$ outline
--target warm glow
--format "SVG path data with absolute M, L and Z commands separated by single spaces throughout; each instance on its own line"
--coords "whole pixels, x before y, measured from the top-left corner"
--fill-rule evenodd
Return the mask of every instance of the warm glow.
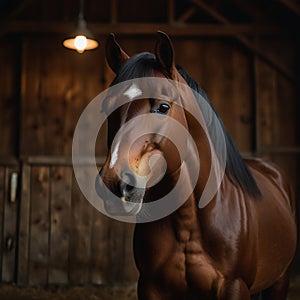
M 75 37 L 74 43 L 76 50 L 80 53 L 84 52 L 85 48 L 86 50 L 87 42 L 87 38 L 85 36 L 81 35 Z
M 78 35 L 74 38 L 70 38 L 63 41 L 63 45 L 67 48 L 76 50 L 78 53 L 82 53 L 87 50 L 91 50 L 97 48 L 98 46 L 99 45 L 97 41 L 82 34 L 81 34 L 79 35 Z

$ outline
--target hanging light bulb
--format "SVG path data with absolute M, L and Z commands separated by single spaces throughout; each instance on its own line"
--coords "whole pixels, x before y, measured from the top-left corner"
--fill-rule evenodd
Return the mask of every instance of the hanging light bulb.
M 76 30 L 72 36 L 72 37 L 68 38 L 63 41 L 63 45 L 67 48 L 75 50 L 79 53 L 83 53 L 86 50 L 91 50 L 97 48 L 99 44 L 98 44 L 97 40 L 95 40 L 91 32 L 88 30 L 86 22 L 84 18 L 83 12 L 84 4 L 84 0 L 80 0 L 80 10 L 78 18 L 78 25 Z

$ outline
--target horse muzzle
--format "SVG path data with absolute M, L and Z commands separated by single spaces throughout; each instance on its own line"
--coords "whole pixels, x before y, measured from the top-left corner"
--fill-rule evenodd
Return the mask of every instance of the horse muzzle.
M 137 177 L 133 174 L 128 172 L 121 174 L 121 179 L 117 175 L 113 176 L 110 174 L 104 174 L 100 170 L 100 172 L 96 179 L 95 186 L 98 195 L 103 201 L 106 212 L 110 215 L 120 215 L 118 216 L 127 215 L 137 215 L 141 211 L 146 188 L 139 182 Z

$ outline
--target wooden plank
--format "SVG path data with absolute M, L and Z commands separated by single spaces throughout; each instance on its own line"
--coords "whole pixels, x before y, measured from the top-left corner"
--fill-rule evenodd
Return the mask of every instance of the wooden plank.
M 68 274 L 69 245 L 71 224 L 70 220 L 71 204 L 71 199 L 72 169 L 69 167 L 51 167 L 51 174 L 50 192 L 51 196 L 50 203 L 51 221 L 50 246 L 49 269 L 49 278 L 48 283 L 53 284 L 67 284 L 69 279 Z
M 276 104 L 275 104 L 277 108 L 278 106 L 277 115 L 273 117 L 274 121 L 277 123 L 276 128 L 276 138 L 275 145 L 282 146 L 280 145 L 291 146 L 299 146 L 299 134 L 298 129 L 296 124 L 299 124 L 299 116 L 297 110 L 297 104 L 299 100 L 296 93 L 296 89 L 297 87 L 292 84 L 287 79 L 282 76 L 278 75 L 277 86 L 276 93 L 277 91 Z
M 235 39 L 240 42 L 240 43 L 262 59 L 274 68 L 291 81 L 295 83 L 295 75 L 292 69 L 287 68 L 285 64 L 283 64 L 281 60 L 276 59 L 268 52 L 261 48 L 257 47 L 257 45 L 243 35 L 240 34 L 235 36 Z M 219 22 L 224 25 L 230 25 L 230 21 L 208 4 L 201 0 L 192 0 L 192 2 L 212 17 Z
M 260 148 L 274 146 L 274 133 L 273 126 L 274 126 L 272 117 L 276 108 L 274 104 L 274 100 L 277 97 L 276 90 L 277 81 L 276 72 L 268 66 L 262 62 L 259 58 L 255 57 L 254 60 L 255 92 L 256 104 L 256 142 L 257 152 L 260 152 Z
M 69 262 L 69 282 L 72 284 L 85 284 L 90 282 L 90 273 L 91 241 L 92 219 L 93 208 L 87 200 L 85 199 L 80 190 L 73 173 L 72 182 L 72 196 L 71 219 L 71 224 L 72 224 L 70 241 Z M 81 174 L 78 173 L 82 181 L 87 177 L 84 169 Z M 93 183 L 85 182 L 88 184 L 95 184 Z
M 54 156 L 40 155 L 36 155 L 38 156 L 33 156 L 23 157 L 22 161 L 31 165 L 46 165 L 53 166 L 51 165 L 66 166 L 72 166 L 72 157 L 66 156 Z M 83 158 L 78 160 L 78 164 L 83 165 L 90 165 L 94 163 L 94 159 L 87 158 Z M 106 159 L 106 157 L 102 156 L 95 158 L 97 166 L 98 165 L 103 165 Z
M 260 152 L 267 150 L 272 152 L 272 148 L 293 148 L 290 152 L 297 151 L 297 129 L 295 125 L 298 122 L 297 117 L 297 99 L 295 87 L 287 80 L 260 60 L 256 58 L 255 61 L 256 95 L 257 117 L 257 151 Z
M 43 59 L 40 46 L 32 44 L 32 39 L 28 38 L 23 39 L 22 66 L 21 92 L 22 96 L 21 103 L 21 118 L 20 147 L 20 155 L 35 155 L 43 153 L 44 145 L 44 110 L 42 98 L 42 88 L 43 84 L 42 67 L 42 63 Z M 32 54 L 32 45 L 35 49 L 34 57 Z
M 27 164 L 23 164 L 22 169 L 22 177 L 21 184 L 22 182 L 20 199 L 19 218 L 19 224 L 18 247 L 18 260 L 17 283 L 20 285 L 27 285 L 28 283 L 29 250 L 30 230 L 30 206 L 31 184 L 31 167 Z
M 253 136 L 252 113 L 253 113 L 252 90 L 251 67 L 251 58 L 241 51 L 239 47 L 224 40 L 218 40 L 214 39 L 205 41 L 201 54 L 201 65 L 200 69 L 202 73 L 203 87 L 206 91 L 214 107 L 221 117 L 227 130 L 234 140 L 238 147 L 243 152 L 252 152 Z
M 1 145 L 0 150 L 0 156 L 15 155 L 17 152 L 17 143 L 18 139 L 17 135 L 18 127 L 18 115 L 19 93 L 19 78 L 18 80 L 19 72 L 19 46 L 15 39 L 1 39 L 0 44 L 0 79 L 1 77 L 0 86 L 0 133 L 0 141 Z
M 33 166 L 31 174 L 31 195 L 30 238 L 29 261 L 29 285 L 45 285 L 48 281 L 48 269 L 49 235 L 49 167 L 41 167 Z
M 22 90 L 22 121 L 21 144 L 21 153 L 22 157 L 41 155 L 70 156 L 71 154 L 73 135 L 77 121 L 85 107 L 101 90 L 103 86 L 101 79 L 102 65 L 104 64 L 103 47 L 96 50 L 85 53 L 81 56 L 74 52 L 69 51 L 57 43 L 56 38 L 52 40 L 40 38 L 29 37 L 24 40 Z M 103 140 L 97 144 L 96 151 L 97 155 L 102 155 L 105 151 L 105 144 Z M 35 50 L 37 55 L 31 55 L 30 50 L 32 46 Z M 85 145 L 90 146 L 91 141 L 86 141 Z M 95 120 L 90 120 L 91 127 Z M 33 139 L 35 143 L 31 142 Z
M 244 153 L 249 153 L 253 151 L 254 137 L 254 104 L 252 87 L 253 81 L 251 76 L 252 72 L 251 56 L 243 52 L 238 46 L 227 41 L 214 39 L 196 41 L 192 39 L 186 39 L 183 44 L 180 40 L 175 40 L 174 47 L 175 45 L 177 60 L 178 64 L 183 66 L 192 77 L 198 81 L 200 85 L 207 93 L 217 111 L 221 116 L 226 128 L 235 141 L 239 149 Z
M 3 231 L 4 219 L 4 213 L 5 193 L 5 167 L 0 165 L 0 278 L 2 282 L 2 260 L 4 245 Z
M 11 166 L 18 166 L 19 164 L 19 160 L 15 157 L 10 155 L 8 156 L 4 155 L 6 156 L 0 156 L 0 165 Z
M 91 244 L 91 280 L 93 284 L 108 284 L 108 280 L 107 276 L 111 273 L 111 262 L 109 258 L 110 249 L 109 248 L 109 242 L 110 238 L 109 233 L 109 229 L 111 225 L 111 220 L 107 217 L 101 214 L 101 213 L 94 209 L 93 212 L 93 222 Z
M 245 152 L 250 152 L 254 150 L 255 139 L 254 114 L 254 106 L 255 106 L 253 94 L 252 62 L 252 58 L 249 54 L 238 47 L 232 45 L 232 73 L 233 75 L 231 87 L 233 92 L 233 103 L 231 104 L 234 108 L 235 113 L 234 128 L 230 128 L 235 138 L 240 151 Z
M 109 218 L 101 214 L 101 213 L 94 209 L 93 212 L 93 225 L 91 243 L 92 241 L 91 250 L 91 278 L 93 284 L 133 284 L 137 282 L 138 276 L 133 256 L 133 241 L 132 243 L 134 225 L 120 222 Z
M 2 281 L 7 282 L 15 282 L 16 260 L 17 226 L 17 219 L 18 199 L 15 199 L 12 203 L 12 198 L 10 193 L 12 186 L 11 180 L 13 172 L 18 174 L 18 168 L 6 168 L 5 175 L 5 196 L 4 213 L 3 238 L 3 242 L 2 271 Z

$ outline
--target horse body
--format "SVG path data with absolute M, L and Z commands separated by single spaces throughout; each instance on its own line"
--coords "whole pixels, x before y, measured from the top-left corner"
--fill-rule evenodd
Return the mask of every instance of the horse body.
M 296 233 L 295 225 L 290 221 L 294 212 L 290 202 L 290 192 L 280 172 L 273 165 L 257 160 L 248 160 L 249 165 L 256 179 L 264 189 L 263 200 L 253 200 L 243 193 L 225 177 L 218 193 L 205 209 L 199 210 L 196 199 L 192 197 L 176 212 L 164 219 L 156 222 L 136 225 L 134 241 L 135 257 L 140 274 L 139 289 L 140 299 L 248 299 L 253 294 L 263 290 L 285 279 L 287 269 L 294 254 L 296 243 L 295 237 Z M 284 245 L 291 245 L 287 250 Z M 287 287 L 283 287 L 284 293 Z
M 169 114 L 189 130 L 195 142 L 199 156 L 206 159 L 201 159 L 201 172 L 196 185 L 189 197 L 177 210 L 161 219 L 152 222 L 136 224 L 134 236 L 134 253 L 137 267 L 140 273 L 138 288 L 138 295 L 141 300 L 211 299 L 224 300 L 230 299 L 246 300 L 256 293 L 263 291 L 264 299 L 278 300 L 285 299 L 288 285 L 288 269 L 295 253 L 297 234 L 296 235 L 295 208 L 289 186 L 281 171 L 274 165 L 258 159 L 251 159 L 243 161 L 228 137 L 229 158 L 225 174 L 218 190 L 211 201 L 204 207 L 199 209 L 198 202 L 208 179 L 212 156 L 209 152 L 209 145 L 203 130 L 191 115 L 174 104 L 154 99 L 143 99 L 121 107 L 109 117 L 108 128 L 108 149 L 114 148 L 100 172 L 100 176 L 107 187 L 120 197 L 122 205 L 111 203 L 108 199 L 104 199 L 105 207 L 114 214 L 123 213 L 120 208 L 125 207 L 125 213 L 141 214 L 142 201 L 151 201 L 159 198 L 162 190 L 166 194 L 178 180 L 179 167 L 185 164 L 178 157 L 173 145 L 157 134 L 149 134 L 139 138 L 130 148 L 129 157 L 125 157 L 122 149 L 131 132 L 124 132 L 116 144 L 112 142 L 119 128 L 136 115 L 159 112 L 164 115 Z M 139 57 L 139 61 L 154 69 L 153 75 L 159 77 L 167 77 L 179 82 L 186 82 L 184 73 L 179 73 L 174 65 L 174 50 L 168 37 L 161 32 L 155 55 L 146 54 Z M 139 76 L 136 72 L 138 59 L 130 59 L 111 35 L 106 46 L 107 61 L 117 75 L 116 79 Z M 139 172 L 148 168 L 147 162 L 151 156 L 158 153 L 162 154 L 168 162 L 166 176 L 156 186 L 149 188 L 134 188 Z M 185 181 L 181 189 L 192 187 L 190 169 L 182 167 L 179 172 L 184 172 Z M 123 170 L 123 162 L 128 159 L 132 171 Z M 187 94 L 182 97 L 184 102 L 188 98 Z M 120 177 L 115 170 L 119 170 Z

